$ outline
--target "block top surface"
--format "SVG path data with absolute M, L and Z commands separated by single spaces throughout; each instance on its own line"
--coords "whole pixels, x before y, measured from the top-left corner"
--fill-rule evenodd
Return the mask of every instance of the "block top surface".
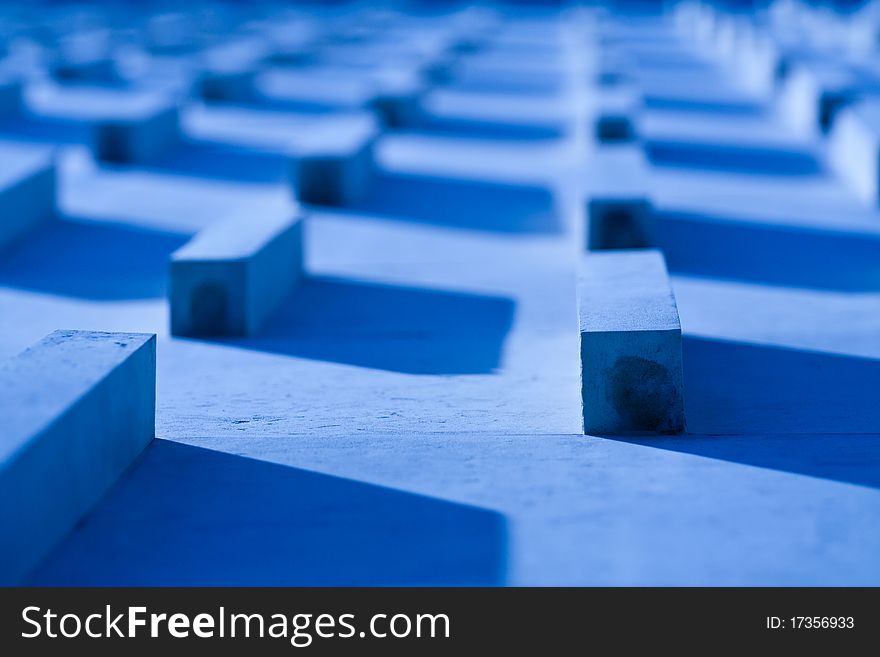
M 296 137 L 291 146 L 291 155 L 298 157 L 314 155 L 350 155 L 371 143 L 379 136 L 380 130 L 375 117 L 369 113 L 354 113 L 349 115 L 335 116 L 316 122 Z
M 0 363 L 0 413 L 4 428 L 0 436 L 0 469 L 35 434 L 53 422 L 69 407 L 85 395 L 113 369 L 139 350 L 155 340 L 155 334 L 57 330 L 16 356 Z
M 243 260 L 257 253 L 282 232 L 303 220 L 303 215 L 292 209 L 283 211 L 273 209 L 272 211 L 256 212 L 252 215 L 229 217 L 202 230 L 192 239 L 171 255 L 172 261 L 177 262 L 233 260 Z
M 36 114 L 52 118 L 69 119 L 100 122 L 106 121 L 134 122 L 148 119 L 160 113 L 173 109 L 176 104 L 162 92 L 135 91 L 102 87 L 68 86 L 49 84 L 44 84 L 30 91 L 28 95 L 29 106 Z
M 260 74 L 255 81 L 256 90 L 272 99 L 285 101 L 334 105 L 351 108 L 363 107 L 372 99 L 376 92 L 376 83 L 372 80 L 332 66 L 321 66 L 302 70 L 292 70 L 285 68 L 272 68 Z
M 590 253 L 582 256 L 579 284 L 579 312 L 581 332 L 658 331 L 680 330 L 679 316 L 662 253 L 652 249 L 641 249 Z
M 12 144 L 0 144 L 0 192 L 9 185 L 13 184 L 39 171 L 53 166 L 54 158 L 54 148 L 46 147 Z
M 617 85 L 609 87 L 604 87 L 598 96 L 597 101 L 597 116 L 613 115 L 617 116 L 622 115 L 635 115 L 639 108 L 642 101 L 641 96 L 637 91 L 633 85 Z
M 612 144 L 597 146 L 588 159 L 586 186 L 590 193 L 596 196 L 613 198 L 618 197 L 645 197 L 648 186 L 648 169 L 646 157 L 640 144 Z

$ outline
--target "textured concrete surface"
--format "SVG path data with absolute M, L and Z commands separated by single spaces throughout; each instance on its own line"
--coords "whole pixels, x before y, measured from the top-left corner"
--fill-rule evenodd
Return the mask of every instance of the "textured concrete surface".
M 580 264 L 578 298 L 580 330 L 581 382 L 585 433 L 602 435 L 640 432 L 681 433 L 685 426 L 683 399 L 681 325 L 662 253 L 651 248 L 586 254 Z
M 880 381 L 879 216 L 828 171 L 818 139 L 788 131 L 772 105 L 667 25 L 635 24 L 620 31 L 644 94 L 644 136 L 658 208 L 651 240 L 665 252 L 681 317 L 684 384 L 690 435 L 612 439 L 581 435 L 576 278 L 583 243 L 584 184 L 590 152 L 583 95 L 571 86 L 583 54 L 556 21 L 532 20 L 493 32 L 498 44 L 462 68 L 455 83 L 427 94 L 425 123 L 383 136 L 376 145 L 376 178 L 367 197 L 345 208 L 315 211 L 306 231 L 308 277 L 299 297 L 250 339 L 196 340 L 169 337 L 165 271 L 168 255 L 200 229 L 248 207 L 289 203 L 282 167 L 274 160 L 200 158 L 180 167 L 100 168 L 75 144 L 61 157 L 60 222 L 5 253 L 0 264 L 0 356 L 11 355 L 59 326 L 158 332 L 157 442 L 32 576 L 32 583 L 272 583 L 721 584 L 880 584 L 880 419 L 874 397 Z M 21 142 L 35 134 L 0 126 L 3 135 Z M 527 66 L 507 66 L 511 51 L 527 52 Z M 76 130 L 58 137 L 83 143 Z

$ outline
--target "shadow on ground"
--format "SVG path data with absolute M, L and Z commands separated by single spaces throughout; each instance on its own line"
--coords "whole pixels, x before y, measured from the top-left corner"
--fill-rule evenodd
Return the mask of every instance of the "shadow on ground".
M 561 217 L 557 213 L 551 191 L 541 186 L 450 178 L 445 176 L 376 172 L 367 198 L 347 208 L 354 211 L 417 223 L 463 229 L 504 233 L 553 234 L 561 232 L 564 228 Z
M 226 345 L 305 358 L 413 374 L 489 374 L 500 366 L 504 342 L 513 322 L 515 302 L 507 298 L 448 291 L 380 284 L 327 277 L 315 277 L 306 280 L 276 315 L 254 337 L 216 340 Z
M 261 586 L 414 585 L 498 585 L 504 583 L 506 567 L 506 525 L 504 517 L 494 511 L 168 441 L 155 440 L 141 459 L 39 568 L 30 583 L 36 585 L 238 585 Z
M 880 360 L 687 336 L 683 340 L 684 383 L 688 431 L 699 434 L 880 434 L 880 405 L 875 402 L 880 387 Z
M 0 259 L 0 285 L 62 296 L 98 300 L 115 300 L 157 298 L 165 296 L 169 255 L 189 239 L 189 235 L 65 216 L 49 222 L 20 239 L 4 250 Z
M 670 272 L 782 286 L 855 292 L 880 290 L 880 235 L 798 226 L 777 225 L 687 212 L 658 211 L 651 220 L 650 230 L 653 243 L 664 252 Z

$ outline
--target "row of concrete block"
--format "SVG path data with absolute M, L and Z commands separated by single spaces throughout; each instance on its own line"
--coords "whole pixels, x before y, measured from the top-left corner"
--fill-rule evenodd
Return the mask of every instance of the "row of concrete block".
M 161 158 L 175 148 L 187 148 L 182 134 L 178 106 L 160 94 L 99 90 L 89 91 L 95 97 L 91 103 L 84 102 L 82 90 L 69 97 L 62 92 L 52 99 L 51 107 L 76 105 L 71 109 L 59 109 L 63 117 L 91 129 L 91 147 L 96 159 L 113 164 L 148 164 Z M 290 176 L 295 195 L 303 202 L 321 204 L 342 204 L 364 193 L 372 166 L 372 149 L 381 131 L 381 125 L 368 114 L 349 115 L 337 124 L 325 121 L 308 130 L 304 130 L 287 144 L 278 146 L 290 163 Z M 13 112 L 20 104 L 21 89 L 19 83 L 0 84 L 0 100 L 8 99 L 7 109 Z
M 649 168 L 638 129 L 642 100 L 624 49 L 601 45 L 593 72 L 595 108 L 591 115 L 592 138 L 586 174 L 585 251 L 580 264 L 579 301 L 581 372 L 584 430 L 588 435 L 636 432 L 678 433 L 685 430 L 681 329 L 676 303 L 662 253 L 651 247 L 650 225 L 653 208 L 650 191 Z
M 836 17 L 828 11 L 812 17 L 813 10 L 806 5 L 796 8 L 803 15 L 776 22 L 739 12 L 728 13 L 707 3 L 690 2 L 680 6 L 677 15 L 680 33 L 730 69 L 733 75 L 758 94 L 774 103 L 787 128 L 801 133 L 807 138 L 818 137 L 825 141 L 829 165 L 860 199 L 873 206 L 880 206 L 880 70 L 876 58 L 876 45 L 871 26 L 856 15 Z M 872 36 L 867 42 L 859 36 Z

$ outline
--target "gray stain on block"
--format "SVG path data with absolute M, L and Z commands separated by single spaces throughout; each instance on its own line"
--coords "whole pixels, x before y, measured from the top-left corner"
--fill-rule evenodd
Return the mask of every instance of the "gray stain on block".
M 608 375 L 610 383 L 608 390 L 609 401 L 625 423 L 640 431 L 649 431 L 663 433 L 677 433 L 683 430 L 681 418 L 675 411 L 680 404 L 670 404 L 670 400 L 675 400 L 681 398 L 668 369 L 659 363 L 636 356 L 623 356 L 618 358 Z

